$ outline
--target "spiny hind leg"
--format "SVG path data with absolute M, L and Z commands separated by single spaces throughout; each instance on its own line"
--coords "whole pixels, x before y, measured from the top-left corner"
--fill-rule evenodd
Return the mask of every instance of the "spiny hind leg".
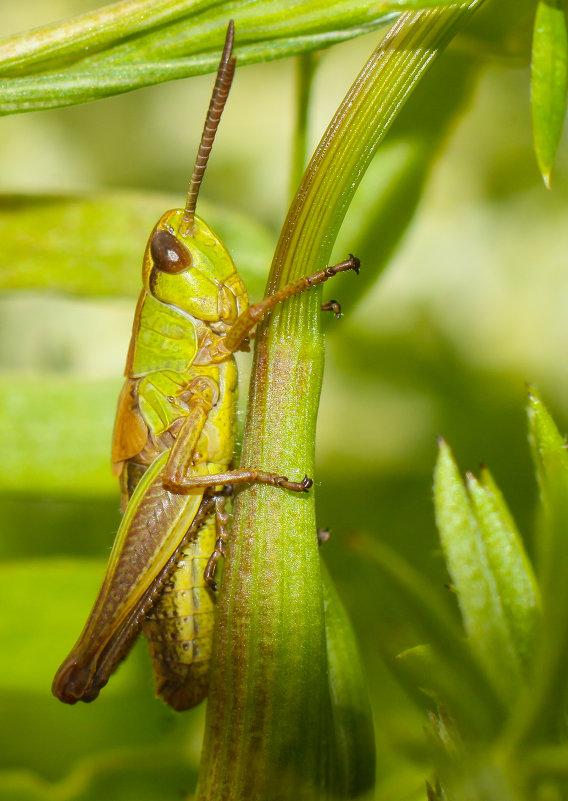
M 313 480 L 306 475 L 300 482 L 292 481 L 285 476 L 269 472 L 245 468 L 241 468 L 222 473 L 191 476 L 186 476 L 175 481 L 168 480 L 168 488 L 177 493 L 181 493 L 199 488 L 214 487 L 221 484 L 258 483 L 279 487 L 298 492 L 307 492 L 313 484 Z

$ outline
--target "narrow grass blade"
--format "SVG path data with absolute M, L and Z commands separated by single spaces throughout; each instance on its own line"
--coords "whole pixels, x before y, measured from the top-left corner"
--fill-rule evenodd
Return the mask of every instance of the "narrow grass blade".
M 340 33 L 363 27 L 400 11 L 452 4 L 456 0 L 383 0 L 379 3 L 368 0 L 335 0 L 331 3 L 320 0 L 250 0 L 238 3 L 220 0 L 122 0 L 64 21 L 0 39 L 0 76 L 15 76 L 55 69 L 101 54 L 105 57 L 118 54 L 133 56 L 144 48 L 145 54 L 159 52 L 163 58 L 180 55 L 198 54 L 221 44 L 228 20 L 234 18 L 238 30 L 244 30 L 246 42 L 289 38 L 310 34 Z M 277 52 L 278 44 L 273 42 L 273 54 Z M 208 43 L 208 48 L 203 47 L 204 37 Z
M 154 3 L 149 0 L 128 0 L 65 22 L 0 41 L 0 115 L 51 108 L 89 101 L 165 81 L 215 71 L 229 18 L 234 19 L 236 27 L 236 53 L 241 66 L 319 49 L 372 31 L 392 20 L 401 4 L 386 1 L 378 5 L 367 0 L 337 0 L 331 5 L 319 0 L 296 0 L 292 4 L 279 0 L 246 1 L 238 4 L 216 0 L 171 0 Z

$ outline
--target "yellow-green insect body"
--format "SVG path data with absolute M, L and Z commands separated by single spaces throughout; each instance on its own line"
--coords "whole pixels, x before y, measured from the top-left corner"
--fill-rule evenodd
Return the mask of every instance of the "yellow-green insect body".
M 126 381 L 118 403 L 112 454 L 114 471 L 120 478 L 125 510 L 101 591 L 83 634 L 58 675 L 55 691 L 64 701 L 92 700 L 107 680 L 117 661 L 140 628 L 149 634 L 159 693 L 177 709 L 200 702 L 207 693 L 210 648 L 203 644 L 210 640 L 214 621 L 214 596 L 203 580 L 203 570 L 215 546 L 215 518 L 207 517 L 198 530 L 196 520 L 204 494 L 203 486 L 172 493 L 165 485 L 181 479 L 223 473 L 229 469 L 234 454 L 237 389 L 237 369 L 233 355 L 222 352 L 222 339 L 248 305 L 246 290 L 222 242 L 197 217 L 190 233 L 180 234 L 179 225 L 184 210 L 166 212 L 152 232 L 144 257 L 143 288 L 137 307 L 126 368 Z M 195 524 L 194 539 L 181 554 L 178 547 Z M 193 654 L 199 655 L 193 670 Z M 190 589 L 193 606 L 187 602 Z
M 191 452 L 191 464 L 186 467 L 194 473 L 203 469 L 212 474 L 226 471 L 232 462 L 234 450 L 238 375 L 234 357 L 230 354 L 217 363 L 208 351 L 234 323 L 248 304 L 246 289 L 225 247 L 206 224 L 196 217 L 190 234 L 181 235 L 179 230 L 183 209 L 165 213 L 152 233 L 144 259 L 143 274 L 144 287 L 133 329 L 132 346 L 127 366 L 126 392 L 139 398 L 137 410 L 147 428 L 148 438 L 142 450 L 132 455 L 113 449 L 114 464 L 121 465 L 121 479 L 126 502 L 138 477 L 155 451 L 169 446 L 177 426 L 200 432 Z M 185 709 L 200 702 L 207 695 L 215 603 L 214 595 L 203 579 L 204 569 L 215 546 L 216 534 L 215 518 L 209 516 L 201 527 L 195 540 L 187 545 L 176 568 L 142 626 L 142 630 L 148 641 L 156 678 L 156 692 L 176 709 Z M 180 272 L 169 273 L 158 266 L 164 259 L 163 248 L 152 247 L 161 231 L 174 237 L 179 262 L 190 265 Z M 190 528 L 195 505 L 188 503 L 186 526 Z M 119 431 L 122 421 L 119 413 L 116 426 L 116 443 L 123 439 Z

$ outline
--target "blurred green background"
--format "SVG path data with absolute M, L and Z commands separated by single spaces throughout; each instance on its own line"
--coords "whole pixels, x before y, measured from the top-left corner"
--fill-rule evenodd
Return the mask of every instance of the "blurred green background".
M 361 531 L 387 542 L 431 580 L 451 605 L 434 525 L 430 483 L 439 433 L 447 437 L 463 470 L 489 464 L 525 536 L 532 528 L 536 491 L 526 438 L 526 381 L 538 385 L 562 429 L 566 391 L 568 205 L 566 148 L 562 146 L 551 193 L 544 189 L 532 152 L 527 58 L 532 3 L 518 1 L 514 28 L 507 24 L 507 4 L 490 3 L 438 64 L 389 136 L 355 199 L 336 250 L 339 259 L 350 249 L 364 257 L 361 281 L 336 284 L 330 292 L 343 303 L 344 318 L 327 323 L 327 364 L 319 419 L 316 486 L 319 524 L 332 530 L 323 554 L 354 623 L 369 678 L 378 745 L 378 799 L 423 799 L 428 767 L 423 729 L 426 719 L 419 694 L 396 679 L 396 653 L 416 643 L 410 623 L 389 587 L 350 546 L 350 535 Z M 211 76 L 154 87 L 76 108 L 3 118 L 0 122 L 0 273 L 5 290 L 0 297 L 0 427 L 4 456 L 0 470 L 1 557 L 0 596 L 0 800 L 47 799 L 54 801 L 177 799 L 194 788 L 204 710 L 177 715 L 153 697 L 153 681 L 144 643 L 139 645 L 93 706 L 65 707 L 50 695 L 51 676 L 78 634 L 90 608 L 119 519 L 118 493 L 107 462 L 115 404 L 121 384 L 145 239 L 161 210 L 182 203 L 211 88 Z M 283 61 L 239 70 L 204 185 L 200 214 L 222 233 L 255 298 L 260 297 L 286 206 L 294 113 L 295 63 Z M 317 74 L 310 130 L 313 146 L 379 36 L 375 34 L 325 51 Z M 80 285 L 81 272 L 113 255 L 117 243 L 67 198 L 92 197 L 128 210 L 119 222 L 129 243 L 116 275 L 101 273 L 100 284 L 88 298 Z M 0 29 L 5 35 L 95 7 L 96 2 L 22 0 L 17 4 L 0 3 Z M 66 291 L 50 288 L 49 271 L 57 271 L 60 242 L 68 239 L 70 251 L 60 265 Z M 378 276 L 393 230 L 402 230 L 411 222 L 384 275 Z M 248 356 L 243 355 L 242 405 L 247 391 Z M 48 259 L 46 289 L 40 289 L 43 260 Z M 403 202 L 392 188 L 408 181 Z M 414 220 L 411 211 L 425 180 L 424 191 Z M 47 195 L 31 204 L 20 195 Z

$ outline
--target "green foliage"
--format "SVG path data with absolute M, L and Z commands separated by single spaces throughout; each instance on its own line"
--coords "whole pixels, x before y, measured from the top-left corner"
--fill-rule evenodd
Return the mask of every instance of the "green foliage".
M 50 290 L 69 295 L 92 297 L 109 296 L 134 298 L 138 295 L 141 252 L 147 235 L 163 212 L 178 205 L 179 198 L 153 193 L 107 193 L 98 196 L 91 193 L 68 195 L 5 195 L 0 198 L 0 236 L 4 243 L 3 258 L 7 264 L 18 264 L 18 270 L 4 271 L 0 276 L 0 288 L 6 290 Z M 270 255 L 270 242 L 264 230 L 251 220 L 228 210 L 209 206 L 205 201 L 201 209 L 202 216 L 223 239 L 228 239 L 242 258 L 246 277 L 251 278 L 262 269 Z
M 373 30 L 391 20 L 394 11 L 433 3 L 399 0 L 380 4 L 354 1 L 336 3 L 328 10 L 327 3 L 304 0 L 291 5 L 281 0 L 259 3 L 242 3 L 236 10 L 233 4 L 199 0 L 168 0 L 157 3 L 146 0 L 126 0 L 58 25 L 53 25 L 20 37 L 10 37 L 0 43 L 0 77 L 5 77 L 0 94 L 0 113 L 9 114 L 85 102 L 164 81 L 215 71 L 228 19 L 234 17 L 239 37 L 239 64 L 245 65 L 293 55 L 327 46 Z
M 366 681 L 351 623 L 327 569 L 323 563 L 322 568 L 327 661 L 330 679 L 330 689 L 335 747 L 333 794 L 347 798 L 358 797 L 373 790 L 375 778 L 375 746 L 372 717 Z
M 441 441 L 434 486 L 436 517 L 446 563 L 460 607 L 465 639 L 454 631 L 449 639 L 444 628 L 429 627 L 429 648 L 419 647 L 403 654 L 403 663 L 410 663 L 415 678 L 436 703 L 431 718 L 438 755 L 438 789 L 428 788 L 428 799 L 473 800 L 563 798 L 567 788 L 565 769 L 558 769 L 563 755 L 567 754 L 565 665 L 568 652 L 568 616 L 566 612 L 568 572 L 567 536 L 568 459 L 565 443 L 548 412 L 537 396 L 531 395 L 529 407 L 530 434 L 542 498 L 541 518 L 537 533 L 541 556 L 537 578 L 511 515 L 493 477 L 483 468 L 480 481 L 469 473 L 464 484 L 448 446 Z M 461 660 L 464 667 L 471 658 L 481 669 L 481 674 L 463 697 L 455 698 L 455 683 L 443 680 L 453 664 L 453 655 L 465 646 L 471 655 Z M 482 733 L 467 726 L 477 704 L 485 702 L 485 680 L 501 699 L 500 713 Z M 367 547 L 370 554 L 391 578 L 395 575 L 399 592 L 408 599 L 415 595 L 404 576 L 410 568 L 400 565 L 392 572 L 393 556 L 377 560 L 377 547 Z M 464 706 L 471 708 L 469 717 L 464 715 Z M 430 602 L 429 620 L 435 620 Z

